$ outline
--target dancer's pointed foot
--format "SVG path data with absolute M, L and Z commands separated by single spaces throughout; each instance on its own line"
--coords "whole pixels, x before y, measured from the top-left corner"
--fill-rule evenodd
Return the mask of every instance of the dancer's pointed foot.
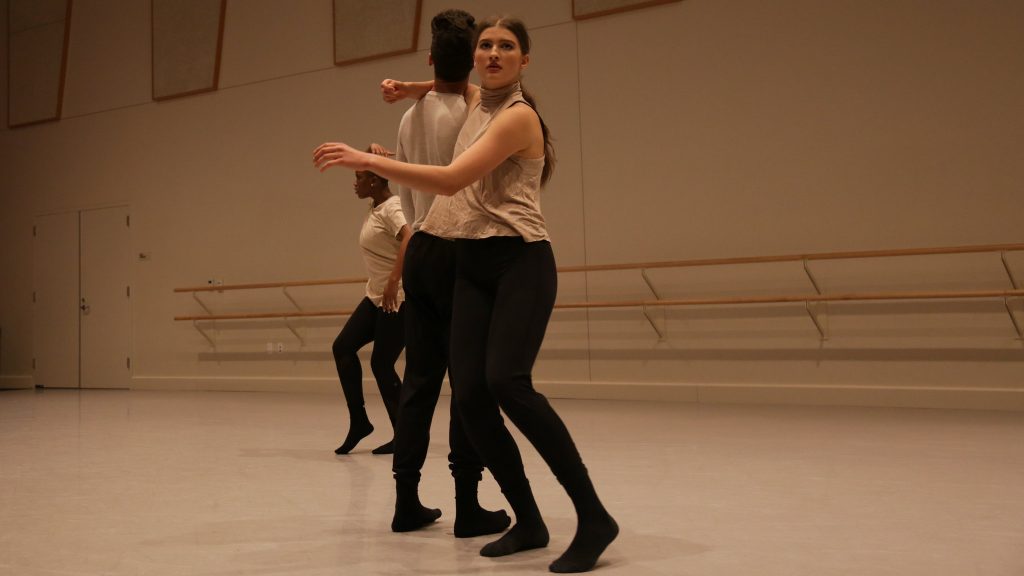
M 490 557 L 497 557 L 504 556 L 527 550 L 546 547 L 549 541 L 549 533 L 543 522 L 526 524 L 519 522 L 499 539 L 484 546 L 480 552 L 481 556 Z
M 350 426 L 349 431 L 342 445 L 335 449 L 335 454 L 340 455 L 347 454 L 364 438 L 371 434 L 374 429 L 368 420 L 360 419 L 354 419 Z
M 508 528 L 511 523 L 511 519 L 505 510 L 490 511 L 478 506 L 473 510 L 469 511 L 458 509 L 454 527 L 454 535 L 458 538 L 466 538 L 499 533 Z
M 379 455 L 394 454 L 394 441 L 392 440 L 385 444 L 373 449 L 371 454 Z
M 417 530 L 435 522 L 442 514 L 440 509 L 427 508 L 418 503 L 412 506 L 402 506 L 396 505 L 396 508 L 391 527 L 393 532 L 407 532 Z
M 576 573 L 590 571 L 596 564 L 598 559 L 607 547 L 616 537 L 619 531 L 618 525 L 609 514 L 604 519 L 595 522 L 593 521 L 578 525 L 576 534 L 567 550 L 549 566 L 550 571 L 556 573 Z

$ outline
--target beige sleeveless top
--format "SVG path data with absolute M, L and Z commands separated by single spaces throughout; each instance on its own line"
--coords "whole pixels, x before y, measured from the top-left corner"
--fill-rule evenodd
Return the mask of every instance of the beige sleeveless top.
M 434 202 L 420 229 L 434 235 L 447 238 L 479 239 L 496 236 L 521 236 L 528 242 L 547 240 L 548 236 L 540 205 L 540 181 L 545 161 L 544 157 L 526 158 L 511 156 L 483 178 L 451 196 L 439 196 Z M 517 83 L 509 87 L 495 91 L 481 89 L 481 102 L 469 114 L 457 140 L 454 155 L 455 159 L 485 134 L 493 119 L 504 110 L 520 102 L 527 104 Z

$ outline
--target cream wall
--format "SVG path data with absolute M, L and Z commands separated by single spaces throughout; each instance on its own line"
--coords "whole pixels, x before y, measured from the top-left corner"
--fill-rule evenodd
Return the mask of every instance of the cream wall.
M 554 133 L 560 162 L 543 204 L 562 265 L 628 261 L 1021 241 L 1024 73 L 1024 5 L 1011 1 L 688 1 L 575 23 L 568 2 L 520 2 L 516 10 L 532 28 L 535 47 L 526 79 Z M 331 1 L 307 0 L 285 4 L 259 0 L 228 3 L 219 92 L 158 103 L 150 102 L 149 7 L 144 1 L 75 2 L 63 121 L 1 133 L 3 382 L 24 384 L 31 373 L 31 222 L 33 215 L 124 203 L 133 210 L 132 250 L 152 257 L 134 265 L 134 387 L 335 390 L 329 347 L 342 319 L 298 322 L 304 346 L 278 321 L 220 324 L 215 351 L 193 327 L 170 319 L 200 308 L 171 288 L 216 280 L 233 283 L 362 275 L 362 263 L 354 244 L 365 207 L 351 196 L 351 173 L 340 170 L 320 175 L 310 165 L 310 151 L 326 139 L 391 142 L 403 107 L 380 104 L 376 86 L 382 77 L 425 78 L 429 26 L 422 23 L 419 53 L 340 68 L 331 65 Z M 1024 351 L 1000 302 L 833 304 L 826 315 L 831 338 L 822 343 L 801 306 L 660 310 L 653 317 L 667 337 L 661 342 L 639 310 L 555 312 L 535 375 L 540 387 L 555 395 L 698 400 L 1024 408 Z M 825 290 L 1007 287 L 998 256 L 960 256 L 873 263 L 851 261 L 814 265 Z M 801 266 L 768 266 L 651 272 L 662 297 L 807 290 Z M 562 275 L 559 295 L 564 301 L 647 296 L 636 272 Z M 207 296 L 217 311 L 287 307 L 283 294 L 273 292 Z M 304 307 L 351 307 L 359 300 L 359 287 L 293 289 Z M 479 16 L 501 11 L 504 3 L 480 0 L 461 4 Z M 287 353 L 267 356 L 265 342 L 284 342 Z M 449 5 L 426 0 L 426 17 Z M 1024 254 L 1011 260 L 1024 277 Z

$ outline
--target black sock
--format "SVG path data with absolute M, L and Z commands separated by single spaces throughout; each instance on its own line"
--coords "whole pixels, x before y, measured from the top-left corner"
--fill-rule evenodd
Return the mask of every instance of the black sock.
M 392 440 L 372 450 L 372 454 L 379 455 L 394 454 L 394 441 Z
M 458 538 L 466 538 L 499 533 L 508 528 L 512 520 L 504 510 L 490 511 L 481 507 L 478 498 L 478 484 L 481 478 L 480 471 L 452 471 L 455 478 L 456 504 L 456 517 L 454 525 L 454 535 Z
M 600 501 L 586 469 L 580 461 L 578 466 L 559 475 L 559 479 L 573 503 L 577 514 L 577 531 L 568 549 L 548 567 L 552 573 L 575 573 L 589 571 L 596 565 L 598 559 L 610 543 L 618 536 L 619 527 Z
M 396 508 L 391 527 L 393 532 L 407 532 L 417 530 L 431 524 L 441 517 L 442 514 L 440 509 L 428 508 L 418 503 L 415 505 L 403 507 L 396 505 Z
M 357 412 L 351 418 L 349 431 L 342 445 L 335 449 L 335 455 L 348 454 L 360 441 L 371 433 L 374 429 L 365 413 L 360 414 Z
M 567 550 L 549 566 L 550 572 L 561 573 L 575 573 L 589 571 L 595 566 L 598 559 L 607 547 L 616 537 L 619 531 L 618 525 L 611 516 L 606 514 L 604 519 L 599 520 L 579 521 L 576 534 Z
M 497 557 L 504 556 L 527 550 L 546 547 L 549 541 L 549 534 L 543 521 L 526 523 L 519 522 L 514 526 L 499 539 L 484 546 L 480 552 L 481 556 L 490 557 Z
M 393 532 L 407 532 L 416 530 L 435 522 L 441 515 L 441 510 L 429 508 L 422 505 L 418 496 L 418 479 L 396 478 L 396 502 L 395 511 L 391 527 Z
M 500 533 L 510 526 L 511 519 L 505 510 L 490 511 L 483 508 L 478 505 L 475 510 L 470 511 L 459 508 L 457 512 L 454 529 L 454 535 L 458 538 L 466 538 Z

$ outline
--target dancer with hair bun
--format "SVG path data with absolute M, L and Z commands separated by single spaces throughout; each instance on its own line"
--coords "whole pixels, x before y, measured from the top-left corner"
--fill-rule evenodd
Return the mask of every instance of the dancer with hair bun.
M 332 351 L 350 417 L 350 428 L 344 441 L 334 452 L 339 455 L 347 454 L 364 438 L 374 430 L 365 409 L 362 387 L 362 368 L 357 352 L 372 341 L 374 345 L 370 365 L 393 429 L 396 422 L 401 381 L 394 366 L 404 346 L 404 297 L 401 286 L 401 273 L 405 252 L 411 233 L 402 211 L 399 198 L 391 193 L 387 179 L 369 170 L 357 170 L 353 187 L 358 199 L 371 199 L 371 206 L 360 232 L 359 242 L 369 278 L 364 296 L 333 343 Z M 393 440 L 372 450 L 372 454 L 392 454 Z M 391 153 L 375 144 L 366 151 L 386 156 Z

